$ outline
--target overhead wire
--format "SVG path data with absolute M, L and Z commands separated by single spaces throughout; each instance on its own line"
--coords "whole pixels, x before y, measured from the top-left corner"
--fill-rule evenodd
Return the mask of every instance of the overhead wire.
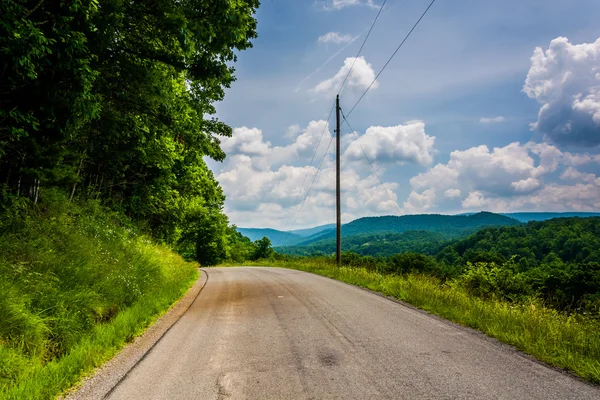
M 396 201 L 393 198 L 387 187 L 386 187 L 381 178 L 370 159 L 360 141 L 358 136 L 355 131 L 351 126 L 349 122 L 341 109 L 340 110 L 342 113 L 343 119 L 346 124 L 350 129 L 356 139 L 355 142 L 356 144 L 357 142 L 370 166 L 389 198 L 397 209 L 399 215 L 402 215 L 402 212 Z
M 317 170 L 305 195 L 299 209 L 293 222 L 290 228 L 294 227 L 300 214 L 305 203 L 309 195 L 313 185 L 321 169 L 323 163 L 327 156 L 330 147 L 333 140 L 336 136 L 332 136 L 320 162 L 318 166 Z M 287 231 L 288 235 L 286 237 L 282 246 L 286 246 L 291 235 L 291 229 Z
M 337 93 L 339 95 L 343 89 L 344 86 L 349 76 L 353 69 L 357 59 L 361 53 L 378 19 L 384 7 L 387 0 L 384 0 L 381 5 L 378 12 L 369 29 L 355 57 L 350 68 L 343 81 Z
M 424 11 L 408 33 L 389 58 L 381 69 L 367 88 L 361 95 L 354 105 L 348 113 L 348 117 L 349 116 L 371 88 L 376 81 L 400 49 L 411 35 L 412 33 L 433 5 L 436 0 L 432 0 L 428 7 Z
M 314 151 L 310 162 L 308 166 L 312 166 L 313 163 L 321 143 L 326 130 L 329 124 L 329 119 L 330 121 L 332 115 L 335 108 L 335 102 L 334 102 L 328 116 L 320 136 Z M 308 168 L 303 180 L 302 184 L 292 207 L 292 210 L 297 206 L 300 196 L 303 192 L 304 187 L 307 178 L 310 171 Z M 292 214 L 290 214 L 290 217 L 286 219 L 285 226 L 284 230 L 289 232 L 284 241 L 287 244 L 288 239 L 291 235 L 287 228 Z M 330 145 L 330 143 L 325 153 L 326 155 Z
M 311 167 L 314 160 L 321 142 L 325 132 L 327 129 L 329 121 L 335 108 L 335 102 L 334 102 L 328 116 L 325 124 L 322 131 L 318 142 L 313 153 L 311 160 L 308 166 Z M 293 207 L 295 207 L 299 198 L 307 178 L 309 172 L 308 169 L 304 177 L 301 187 L 301 189 L 297 196 Z
M 380 70 L 367 88 L 361 95 L 349 112 L 348 116 L 351 114 L 395 56 L 434 4 L 436 0 L 432 0 L 428 6 Z M 286 229 L 288 235 L 284 241 L 284 246 L 286 245 L 291 235 L 291 229 L 295 225 L 315 181 L 320 171 L 335 136 L 332 136 L 325 152 L 319 164 L 316 172 L 297 212 L 290 229 Z M 346 115 L 343 115 L 344 122 L 348 125 L 356 139 L 371 168 L 390 199 L 400 214 L 402 213 L 398 205 L 385 185 L 363 147 L 359 140 L 359 138 L 354 130 L 350 125 Z M 355 57 L 351 66 L 338 90 L 338 95 L 341 93 L 354 67 L 356 60 L 361 53 L 384 7 L 387 0 L 384 0 L 364 40 Z M 321 135 L 310 162 L 309 166 L 312 166 L 317 152 L 336 104 L 334 104 L 331 109 L 324 128 Z M 295 208 L 301 195 L 309 173 L 308 169 L 302 183 L 301 188 L 291 209 Z M 284 225 L 288 226 L 289 221 Z

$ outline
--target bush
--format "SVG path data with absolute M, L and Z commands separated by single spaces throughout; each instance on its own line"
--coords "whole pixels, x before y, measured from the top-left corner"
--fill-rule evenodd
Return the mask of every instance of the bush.
M 61 192 L 48 192 L 43 203 L 37 205 L 4 199 L 0 224 L 0 392 L 16 382 L 29 371 L 64 356 L 96 327 L 111 321 L 121 312 L 131 307 L 147 296 L 158 296 L 167 287 L 186 288 L 197 272 L 194 264 L 186 263 L 167 249 L 156 245 L 136 230 L 125 216 L 105 209 L 96 202 L 70 203 Z

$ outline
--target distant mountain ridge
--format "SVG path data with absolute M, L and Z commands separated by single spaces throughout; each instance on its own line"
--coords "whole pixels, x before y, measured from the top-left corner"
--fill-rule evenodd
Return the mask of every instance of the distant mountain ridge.
M 584 218 L 600 216 L 600 213 L 586 212 L 525 212 L 497 214 L 489 212 L 479 212 L 456 215 L 424 214 L 396 216 L 363 217 L 343 225 L 342 230 L 343 238 L 370 235 L 386 235 L 398 234 L 411 231 L 438 232 L 449 238 L 457 238 L 485 227 L 517 225 L 531 221 L 543 221 L 556 218 L 578 217 Z M 287 246 L 315 246 L 324 251 L 330 250 L 331 240 L 335 238 L 335 224 L 327 224 L 306 229 L 293 230 L 288 232 L 267 228 L 238 228 L 239 232 L 253 240 L 258 240 L 265 236 L 270 239 L 274 247 Z M 356 244 L 368 239 L 364 238 L 353 240 Z M 382 238 L 383 241 L 389 241 L 390 237 Z M 408 237 L 403 236 L 403 241 Z
M 342 228 L 342 233 L 343 237 L 348 237 L 356 235 L 364 235 L 401 233 L 409 231 L 416 231 L 443 232 L 452 231 L 453 235 L 458 230 L 462 230 L 466 229 L 471 230 L 482 227 L 491 226 L 507 226 L 520 225 L 520 222 L 512 218 L 501 215 L 488 212 L 481 212 L 471 215 L 451 215 L 427 214 L 396 216 L 366 217 L 358 219 L 346 224 Z M 311 244 L 316 242 L 335 237 L 335 231 L 328 231 L 318 235 L 314 235 L 306 240 L 297 243 L 299 246 Z
M 335 224 L 327 224 L 325 225 L 318 226 L 311 228 L 288 231 L 284 231 L 268 228 L 237 228 L 238 232 L 254 241 L 267 237 L 270 239 L 273 246 L 289 245 L 293 245 L 310 237 L 320 234 L 329 230 L 335 230 Z
M 545 221 L 550 219 L 559 218 L 567 218 L 576 217 L 583 218 L 596 217 L 600 217 L 600 213 L 596 212 L 518 212 L 516 213 L 502 213 L 501 215 L 507 216 L 515 219 L 521 222 L 540 221 Z
M 273 246 L 280 246 L 284 244 L 288 245 L 292 245 L 297 243 L 305 239 L 305 237 L 289 232 L 285 232 L 269 228 L 237 228 L 237 231 L 251 240 L 254 241 L 267 237 L 269 238 Z

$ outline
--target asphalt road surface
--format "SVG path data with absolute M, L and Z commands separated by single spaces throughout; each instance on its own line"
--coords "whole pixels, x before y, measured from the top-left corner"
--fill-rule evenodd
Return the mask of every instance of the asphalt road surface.
M 110 399 L 420 399 L 600 399 L 600 389 L 536 362 L 509 348 L 468 329 L 462 328 L 367 291 L 325 278 L 293 270 L 265 268 L 212 268 L 207 270 L 208 282 L 189 310 L 109 395 Z

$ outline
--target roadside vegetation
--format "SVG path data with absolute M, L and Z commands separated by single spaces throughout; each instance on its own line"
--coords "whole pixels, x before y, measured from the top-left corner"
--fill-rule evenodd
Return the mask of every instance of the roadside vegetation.
M 219 138 L 231 136 L 232 128 L 210 115 L 215 114 L 214 103 L 223 99 L 225 90 L 234 80 L 235 53 L 249 48 L 256 35 L 255 11 L 259 0 L 240 0 L 235 2 L 82 0 L 58 1 L 0 1 L 0 52 L 2 56 L 0 87 L 0 399 L 51 399 L 108 358 L 178 299 L 198 276 L 197 265 L 212 265 L 229 258 L 235 235 L 223 210 L 225 196 L 204 159 L 224 160 Z
M 326 276 L 376 291 L 391 296 L 455 322 L 481 331 L 552 365 L 567 369 L 591 382 L 600 383 L 600 218 L 565 218 L 529 223 L 525 225 L 483 229 L 465 239 L 455 240 L 431 255 L 414 252 L 406 252 L 387 257 L 362 256 L 352 252 L 342 253 L 342 268 L 338 269 L 332 256 L 319 256 L 305 257 L 275 254 L 269 259 L 245 264 L 293 268 Z
M 126 342 L 130 341 L 185 293 L 198 276 L 197 263 L 186 262 L 168 248 L 154 243 L 150 238 L 139 233 L 128 218 L 105 208 L 96 201 L 70 203 L 61 192 L 53 192 L 46 195 L 44 200 L 33 208 L 21 199 L 12 204 L 0 218 L 0 294 L 0 398 L 15 399 L 51 398 L 78 381 L 79 377 L 113 356 Z
M 460 281 L 444 281 L 439 278 L 418 273 L 394 274 L 378 272 L 369 267 L 351 266 L 336 267 L 332 259 L 328 258 L 304 258 L 281 260 L 262 260 L 255 262 L 247 262 L 246 265 L 291 268 L 317 274 L 369 289 L 400 300 L 454 322 L 480 331 L 551 365 L 569 370 L 591 383 L 600 383 L 600 319 L 576 313 L 569 314 L 546 306 L 540 299 L 534 297 L 518 302 L 504 300 L 497 296 L 485 297 L 478 296 Z

